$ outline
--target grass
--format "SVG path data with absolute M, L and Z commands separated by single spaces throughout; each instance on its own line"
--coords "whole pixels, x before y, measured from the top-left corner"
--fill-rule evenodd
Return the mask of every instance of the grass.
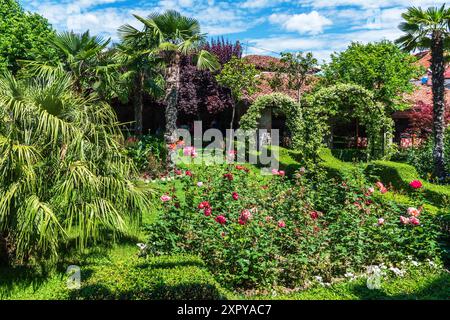
M 80 265 L 81 271 L 82 285 L 80 290 L 69 290 L 66 285 L 67 277 L 62 269 L 47 274 L 30 269 L 18 268 L 8 268 L 0 269 L 0 298 L 16 300 L 60 300 L 75 299 L 79 300 L 88 299 L 113 300 L 124 299 L 133 300 L 166 299 L 172 300 L 177 299 L 197 300 L 210 299 L 225 299 L 233 296 L 220 286 L 206 269 L 203 262 L 196 257 L 188 256 L 168 256 L 153 258 L 141 258 L 137 256 L 138 250 L 135 245 L 127 244 L 121 244 L 108 249 L 93 251 L 64 264 Z
M 257 296 L 256 299 L 300 300 L 450 300 L 450 273 L 438 269 L 420 268 L 418 269 L 409 270 L 407 276 L 385 279 L 381 281 L 381 289 L 377 290 L 369 290 L 366 284 L 366 279 L 361 278 L 354 281 L 344 282 L 335 284 L 330 287 L 318 287 L 295 293 L 265 296 Z

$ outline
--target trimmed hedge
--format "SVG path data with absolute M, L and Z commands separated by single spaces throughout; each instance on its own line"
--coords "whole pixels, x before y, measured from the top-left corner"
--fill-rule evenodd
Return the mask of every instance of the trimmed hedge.
M 113 263 L 97 265 L 81 269 L 82 275 L 88 275 L 86 279 L 82 281 L 82 289 L 72 292 L 71 299 L 130 300 L 193 300 L 224 299 L 228 298 L 228 293 L 218 285 L 199 258 L 188 256 L 165 256 L 144 259 L 135 257 Z
M 81 266 L 81 288 L 77 290 L 68 290 L 66 284 L 67 275 L 62 271 L 54 273 L 50 275 L 40 274 L 31 269 L 19 268 L 0 268 L 0 299 L 27 300 L 120 300 L 124 299 L 133 300 L 180 300 L 186 300 L 227 299 L 234 296 L 223 289 L 206 269 L 205 265 L 199 258 L 191 256 L 168 256 L 148 258 L 140 258 L 136 256 L 137 248 L 126 246 L 119 246 L 108 254 L 89 254 L 87 258 L 73 263 Z
M 322 160 L 321 166 L 326 169 L 330 176 L 340 179 L 349 175 L 354 171 L 359 169 L 358 165 L 356 165 L 339 160 L 334 157 L 330 149 L 322 149 L 319 153 Z M 388 192 L 387 194 L 378 196 L 381 196 L 386 200 L 393 201 L 408 206 L 414 206 L 415 204 L 414 200 L 405 195 L 392 192 Z M 380 172 L 375 172 L 372 170 L 368 169 L 371 165 L 386 161 L 376 161 L 366 166 L 365 170 L 370 174 L 375 174 L 381 177 L 383 183 L 390 184 L 392 177 L 384 175 L 386 173 Z M 425 209 L 432 214 L 436 214 L 441 210 L 437 207 L 442 206 L 442 203 L 433 205 L 431 204 L 424 204 Z M 389 162 L 394 164 L 403 165 L 397 163 Z M 409 189 L 409 183 L 408 181 L 407 186 Z M 442 186 L 433 186 L 437 188 Z M 429 185 L 431 184 L 427 183 L 425 184 Z M 448 189 L 448 187 L 444 187 Z
M 387 184 L 391 183 L 396 189 L 404 190 L 408 192 L 413 191 L 409 185 L 413 180 L 417 180 L 420 176 L 413 166 L 406 164 L 388 161 L 374 161 L 367 166 L 367 172 L 380 176 L 382 182 Z M 431 203 L 437 206 L 442 206 L 449 205 L 450 201 L 450 186 L 438 185 L 423 181 L 423 188 L 426 199 Z

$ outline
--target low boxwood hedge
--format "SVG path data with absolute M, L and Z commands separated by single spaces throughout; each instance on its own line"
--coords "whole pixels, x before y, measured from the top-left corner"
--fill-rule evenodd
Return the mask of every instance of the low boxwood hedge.
M 81 273 L 87 278 L 83 279 L 81 289 L 72 291 L 70 297 L 72 299 L 84 299 L 117 300 L 121 299 L 132 300 L 195 300 L 218 299 L 227 299 L 230 294 L 221 288 L 204 266 L 203 262 L 198 257 L 184 256 L 162 256 L 164 257 L 144 258 L 134 257 L 106 264 L 99 264 L 82 268 Z
M 414 180 L 418 179 L 423 182 L 423 191 L 426 199 L 433 204 L 440 207 L 444 207 L 449 205 L 450 197 L 450 187 L 443 185 L 436 185 L 419 179 L 420 176 L 414 167 L 407 164 L 388 161 L 373 161 L 367 167 L 367 172 L 374 174 L 380 177 L 383 183 L 392 184 L 397 189 L 409 192 L 413 191 L 409 185 Z

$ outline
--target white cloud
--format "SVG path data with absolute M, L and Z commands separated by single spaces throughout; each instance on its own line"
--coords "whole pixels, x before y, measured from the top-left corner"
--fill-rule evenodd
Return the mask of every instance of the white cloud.
M 278 24 L 283 28 L 288 31 L 295 32 L 302 34 L 311 34 L 313 35 L 322 33 L 324 28 L 324 27 L 334 24 L 331 20 L 321 15 L 317 11 L 313 11 L 307 14 L 304 13 L 300 14 L 289 15 L 285 14 L 273 14 L 269 17 L 269 21 L 274 24 Z

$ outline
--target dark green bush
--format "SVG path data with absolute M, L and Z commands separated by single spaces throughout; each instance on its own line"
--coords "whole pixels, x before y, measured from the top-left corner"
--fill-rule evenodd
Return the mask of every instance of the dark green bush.
M 137 167 L 140 171 L 152 176 L 157 176 L 165 170 L 164 164 L 166 163 L 166 158 L 167 154 L 165 142 L 163 137 L 152 135 L 146 135 L 140 138 L 132 137 L 127 139 L 126 143 L 128 155 L 132 158 Z
M 412 148 L 408 150 L 407 161 L 410 165 L 414 166 L 422 178 L 430 181 L 437 182 L 437 179 L 433 175 L 434 162 L 433 157 L 433 152 L 434 142 L 431 137 L 423 146 L 416 148 Z M 446 171 L 450 175 L 450 129 L 446 130 L 445 145 Z M 443 181 L 443 183 L 450 183 L 450 176 L 449 177 L 448 181 Z

